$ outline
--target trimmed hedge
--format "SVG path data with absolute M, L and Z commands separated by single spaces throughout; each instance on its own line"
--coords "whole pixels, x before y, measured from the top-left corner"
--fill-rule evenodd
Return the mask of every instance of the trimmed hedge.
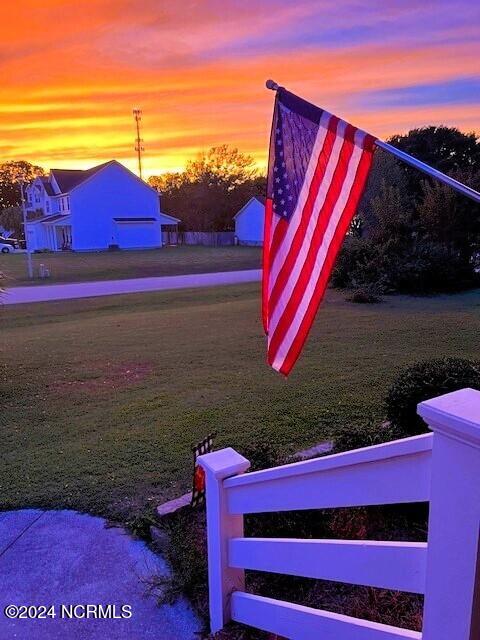
M 468 387 L 480 390 L 480 362 L 459 358 L 446 357 L 435 359 L 419 362 L 404 370 L 390 388 L 386 398 L 386 404 L 387 416 L 393 425 L 402 430 L 405 434 L 414 435 L 427 432 L 428 428 L 424 421 L 417 415 L 417 403 L 434 397 Z

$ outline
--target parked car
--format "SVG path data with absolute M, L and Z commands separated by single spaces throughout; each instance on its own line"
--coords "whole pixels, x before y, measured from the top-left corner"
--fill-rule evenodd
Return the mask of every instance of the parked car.
M 16 251 L 15 250 L 15 249 L 11 244 L 3 243 L 5 242 L 0 242 L 0 251 L 3 255 L 4 254 Z
M 0 236 L 0 244 L 4 244 L 11 245 L 14 249 L 20 248 L 20 242 L 18 239 L 12 238 L 6 238 L 2 236 Z

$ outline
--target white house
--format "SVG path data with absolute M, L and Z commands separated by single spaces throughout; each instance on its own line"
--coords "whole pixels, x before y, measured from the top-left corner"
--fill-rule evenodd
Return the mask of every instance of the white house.
M 167 231 L 179 224 L 179 220 L 160 211 L 159 193 L 118 162 L 113 160 L 86 170 L 52 169 L 48 177 L 38 177 L 26 190 L 26 202 L 28 218 L 26 234 L 29 250 L 49 249 L 55 251 L 72 249 L 78 251 L 103 250 L 114 247 L 124 249 L 162 247 L 162 231 Z
M 265 202 L 265 198 L 261 196 L 255 196 L 250 199 L 237 213 L 234 217 L 235 223 L 235 235 L 238 239 L 238 243 L 241 245 L 262 246 L 263 242 L 264 214 Z

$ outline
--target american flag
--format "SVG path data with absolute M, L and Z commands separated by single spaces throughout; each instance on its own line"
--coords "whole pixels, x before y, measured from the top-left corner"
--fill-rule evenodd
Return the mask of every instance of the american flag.
M 268 363 L 276 370 L 287 376 L 300 354 L 327 286 L 334 262 L 363 192 L 371 164 L 375 143 L 375 138 L 282 88 L 278 88 L 276 98 L 271 135 L 265 216 L 263 262 L 263 320 L 268 339 Z

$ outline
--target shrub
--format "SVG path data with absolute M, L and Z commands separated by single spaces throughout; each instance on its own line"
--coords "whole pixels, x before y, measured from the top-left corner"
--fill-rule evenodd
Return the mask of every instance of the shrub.
M 408 254 L 401 256 L 397 265 L 395 277 L 391 278 L 393 286 L 397 291 L 404 293 L 418 293 L 450 292 L 459 291 L 474 286 L 477 278 L 472 265 L 459 251 L 442 243 L 425 240 L 415 242 Z
M 390 388 L 386 400 L 387 417 L 392 423 L 406 434 L 413 435 L 428 431 L 427 425 L 417 414 L 417 403 L 450 392 L 468 387 L 480 390 L 480 362 L 457 358 L 446 357 L 419 362 L 404 370 Z
M 389 288 L 388 278 L 386 277 L 385 260 L 382 254 L 382 248 L 374 243 L 370 239 L 348 237 L 338 257 L 335 268 L 332 274 L 332 286 L 340 288 L 350 288 L 366 286 L 370 285 L 374 283 L 380 293 Z
M 332 453 L 339 453 L 355 449 L 373 446 L 401 438 L 402 434 L 400 430 L 389 422 L 380 425 L 375 421 L 372 420 L 366 424 L 357 425 L 353 425 L 336 432 L 334 438 L 334 447 Z
M 381 297 L 379 295 L 377 287 L 373 286 L 366 285 L 366 286 L 359 287 L 352 292 L 346 299 L 349 301 L 354 303 L 367 304 L 377 303 L 381 301 Z
M 453 247 L 442 243 L 412 236 L 408 239 L 391 239 L 384 241 L 374 240 L 370 238 L 348 238 L 340 253 L 332 277 L 332 286 L 340 288 L 375 288 L 379 294 L 391 292 L 422 294 L 426 293 L 459 291 L 476 285 L 479 281 L 479 275 L 475 273 L 473 260 L 466 260 L 464 254 Z
M 250 471 L 254 471 L 261 470 L 278 465 L 283 463 L 277 449 L 268 438 L 266 435 L 262 435 L 253 442 L 241 447 L 241 453 L 250 461 Z

